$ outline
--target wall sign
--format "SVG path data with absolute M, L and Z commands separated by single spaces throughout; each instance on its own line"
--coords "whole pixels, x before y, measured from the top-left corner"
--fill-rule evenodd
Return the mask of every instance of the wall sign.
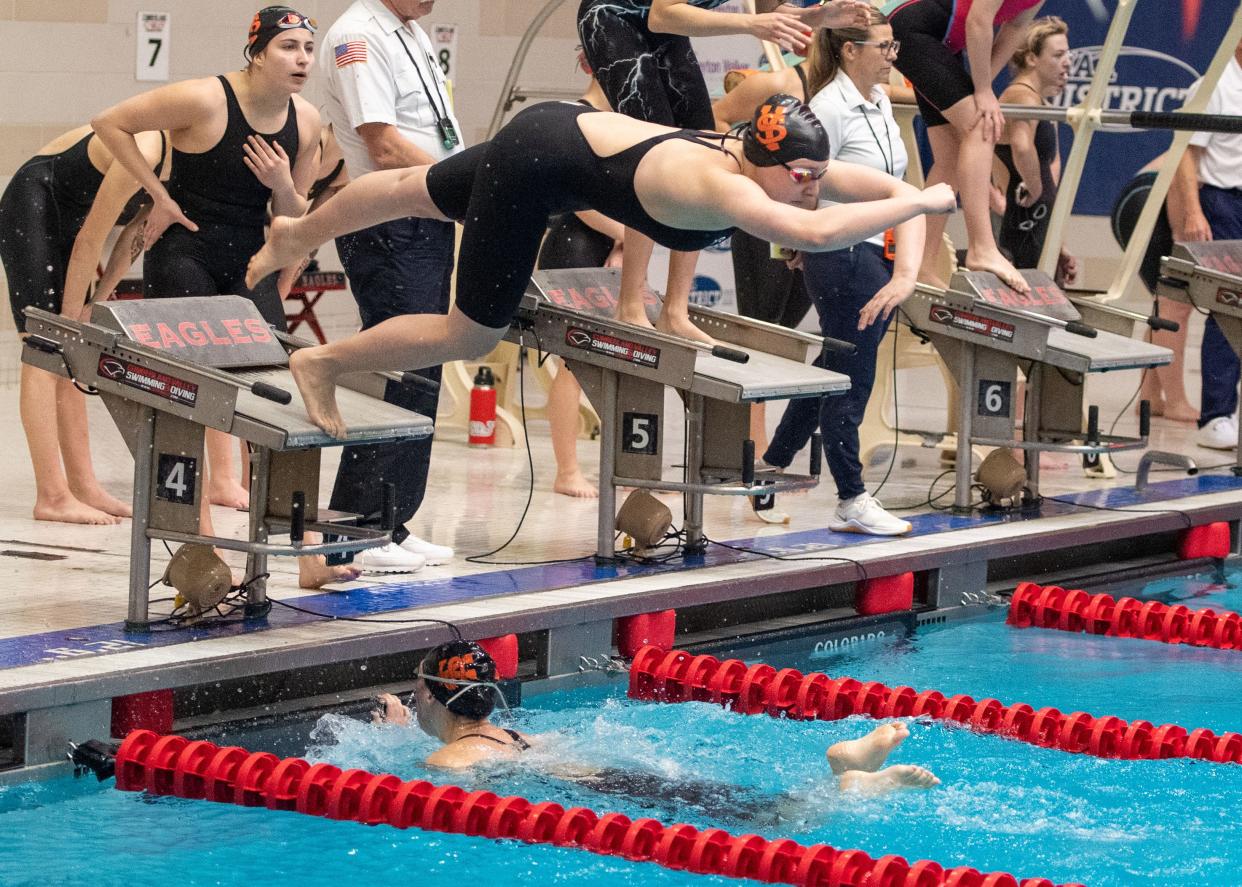
M 166 81 L 170 80 L 169 69 L 169 60 L 171 49 L 171 14 L 166 12 L 138 12 L 136 30 L 136 81 Z

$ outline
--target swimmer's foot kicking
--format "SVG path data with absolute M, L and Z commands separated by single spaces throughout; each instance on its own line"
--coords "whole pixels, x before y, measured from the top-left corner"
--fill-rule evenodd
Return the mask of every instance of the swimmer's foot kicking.
M 836 743 L 827 750 L 827 758 L 833 773 L 838 776 L 839 786 L 842 790 L 854 790 L 869 793 L 881 793 L 901 788 L 930 788 L 939 784 L 939 779 L 927 769 L 912 765 L 894 765 L 882 769 L 890 753 L 909 736 L 909 730 L 905 723 L 896 721 L 878 727 L 862 738 Z

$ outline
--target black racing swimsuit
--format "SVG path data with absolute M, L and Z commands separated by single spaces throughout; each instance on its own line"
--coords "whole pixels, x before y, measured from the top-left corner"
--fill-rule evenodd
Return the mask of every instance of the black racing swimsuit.
M 226 77 L 220 76 L 228 113 L 226 130 L 215 146 L 202 153 L 188 153 L 173 149 L 173 162 L 167 190 L 189 219 L 199 226 L 197 233 L 177 224 L 170 226 L 148 253 L 144 263 L 144 296 L 148 298 L 236 294 L 253 300 L 267 322 L 284 331 L 286 321 L 273 274 L 250 291 L 243 282 L 248 261 L 264 244 L 264 229 L 271 192 L 245 165 L 243 147 L 252 133 L 283 147 L 292 168 L 298 156 L 299 134 L 295 105 L 290 98 L 285 124 L 276 134 L 259 134 L 250 126 Z
M 683 129 L 649 138 L 609 157 L 596 156 L 578 126 L 577 117 L 595 111 L 569 102 L 548 102 L 523 110 L 490 141 L 467 149 L 432 166 L 426 175 L 429 197 L 446 217 L 463 222 L 464 228 L 457 269 L 457 308 L 477 323 L 495 329 L 508 326 L 527 287 L 550 215 L 593 209 L 673 250 L 697 251 L 730 235 L 733 229 L 711 231 L 678 229 L 656 221 L 643 209 L 634 190 L 635 171 L 648 150 L 663 142 L 680 138 L 722 151 L 722 135 Z
M 511 741 L 507 742 L 493 736 L 481 733 L 472 733 L 459 736 L 456 741 L 469 738 L 478 738 L 494 742 L 502 746 L 515 748 L 519 751 L 525 751 L 530 749 L 530 744 L 517 732 L 511 729 L 505 728 L 500 728 L 510 737 Z
M 61 153 L 31 157 L 17 170 L 0 200 L 0 257 L 5 269 L 14 319 L 19 331 L 25 330 L 24 307 L 35 307 L 52 312 L 60 312 L 66 273 L 74 242 L 94 202 L 105 176 L 90 161 L 88 149 L 92 131 Z M 141 189 L 128 201 L 116 224 L 127 224 L 149 198 Z M 154 171 L 157 177 L 162 173 L 165 143 L 161 134 L 161 158 Z
M 1018 205 L 1016 189 L 1022 178 L 1014 161 L 1012 147 L 1006 144 L 995 146 L 995 153 L 1008 170 L 1009 180 L 1006 192 L 1006 207 L 997 240 L 998 244 L 1008 255 L 1016 268 L 1035 268 L 1038 264 L 1057 191 L 1057 184 L 1052 175 L 1052 166 L 1058 150 L 1056 125 L 1049 121 L 1039 121 L 1036 127 L 1034 144 L 1040 168 L 1042 194 L 1029 208 Z

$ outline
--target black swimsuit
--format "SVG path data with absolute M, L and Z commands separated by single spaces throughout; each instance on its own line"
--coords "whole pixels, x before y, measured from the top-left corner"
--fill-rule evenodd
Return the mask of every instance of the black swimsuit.
M 496 737 L 481 733 L 475 733 L 465 734 L 459 737 L 454 741 L 458 741 L 469 738 L 479 738 L 494 742 L 505 747 L 513 747 L 520 751 L 524 751 L 529 750 L 530 744 L 520 734 L 513 730 L 506 728 L 500 728 L 511 738 L 512 742 L 506 742 Z
M 243 148 L 249 135 L 260 135 L 268 142 L 282 145 L 292 168 L 296 163 L 300 138 L 294 101 L 289 99 L 286 121 L 276 134 L 259 134 L 250 126 L 227 78 L 220 76 L 227 108 L 227 127 L 217 144 L 207 151 L 194 154 L 173 149 L 173 165 L 166 189 L 189 219 L 199 226 L 197 233 L 177 224 L 170 226 L 148 253 L 144 265 L 144 298 L 238 294 L 255 302 L 265 320 L 282 331 L 286 328 L 283 308 L 275 284 L 275 273 L 251 290 L 243 284 L 248 260 L 264 244 L 264 229 L 271 192 L 245 165 Z
M 479 324 L 495 329 L 508 326 L 527 286 L 550 215 L 593 209 L 673 250 L 696 251 L 730 236 L 732 228 L 711 231 L 674 228 L 652 218 L 643 208 L 634 190 L 634 175 L 643 157 L 656 145 L 674 139 L 688 140 L 723 152 L 721 134 L 682 129 L 652 137 L 608 157 L 596 156 L 578 126 L 577 117 L 594 111 L 572 102 L 538 104 L 521 112 L 489 142 L 477 145 L 433 165 L 427 172 L 427 189 L 432 200 L 446 217 L 463 222 L 464 228 L 457 269 L 457 308 Z
M 1016 189 L 1022 178 L 1014 160 L 1012 146 L 1007 144 L 997 144 L 994 151 L 1009 172 L 1009 180 L 1006 192 L 1006 207 L 997 239 L 998 246 L 1007 253 L 1016 268 L 1035 268 L 1038 264 L 1057 191 L 1057 183 L 1052 176 L 1052 165 L 1057 155 L 1058 145 L 1056 125 L 1049 121 L 1039 121 L 1036 126 L 1034 145 L 1040 167 L 1042 193 L 1039 199 L 1029 207 L 1023 207 L 1018 204 Z
M 88 158 L 92 131 L 61 153 L 31 157 L 17 170 L 0 200 L 0 257 L 5 269 L 14 319 L 19 331 L 25 330 L 24 307 L 35 307 L 52 312 L 60 312 L 67 269 L 74 244 L 105 177 Z M 150 198 L 140 189 L 128 202 L 117 221 L 119 225 L 127 224 Z M 154 171 L 158 178 L 162 170 L 165 144 L 161 133 L 161 158 Z

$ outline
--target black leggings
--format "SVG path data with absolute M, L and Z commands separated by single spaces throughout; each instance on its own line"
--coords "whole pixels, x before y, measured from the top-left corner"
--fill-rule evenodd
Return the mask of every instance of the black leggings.
M 252 300 L 266 322 L 282 332 L 287 330 L 284 310 L 276 286 L 276 273 L 258 283 L 254 289 L 247 288 L 244 281 L 248 259 L 263 246 L 264 237 L 262 228 L 199 222 L 199 232 L 192 232 L 180 225 L 171 225 L 150 250 L 144 260 L 144 298 L 164 298 L 234 294 Z
M 85 212 L 64 210 L 55 199 L 53 184 L 54 156 L 30 158 L 16 173 L 0 198 L 0 258 L 5 270 L 14 320 L 19 332 L 25 332 L 24 308 L 34 307 L 51 312 L 60 312 L 67 267 L 75 238 L 84 220 Z
M 918 105 L 926 126 L 931 127 L 949 123 L 941 113 L 974 93 L 974 85 L 963 61 L 963 55 L 953 51 L 943 42 L 952 17 L 952 4 L 946 0 L 911 0 L 889 13 L 894 37 L 903 45 L 894 65 L 913 85 Z
M 771 258 L 771 243 L 739 230 L 733 233 L 731 249 L 739 314 L 790 328 L 797 327 L 810 308 L 811 302 L 806 290 L 802 272 L 789 269 L 784 261 Z
M 631 117 L 668 126 L 705 130 L 715 129 L 709 93 L 689 38 L 677 35 L 652 33 L 647 26 L 647 5 L 629 0 L 582 0 L 578 14 L 578 31 L 585 55 L 613 110 Z

